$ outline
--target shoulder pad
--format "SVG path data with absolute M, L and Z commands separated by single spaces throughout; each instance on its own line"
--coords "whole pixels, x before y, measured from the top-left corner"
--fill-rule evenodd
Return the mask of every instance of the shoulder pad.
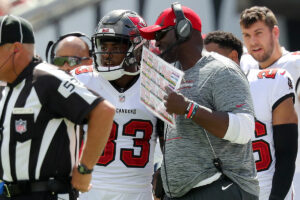
M 93 72 L 93 66 L 91 65 L 87 65 L 89 66 L 81 66 L 76 68 L 75 70 L 75 74 L 78 75 L 84 73 Z
M 300 51 L 294 51 L 296 52 L 291 52 L 292 55 L 300 55 Z

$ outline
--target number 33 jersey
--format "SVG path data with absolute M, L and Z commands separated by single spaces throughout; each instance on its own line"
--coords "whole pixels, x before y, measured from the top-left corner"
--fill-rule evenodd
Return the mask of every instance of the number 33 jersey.
M 255 125 L 255 134 L 252 135 L 252 142 L 254 158 L 255 159 L 260 188 L 260 199 L 268 199 L 271 191 L 273 175 L 275 170 L 275 164 L 276 160 L 274 147 L 272 121 L 272 112 L 281 102 L 290 97 L 294 97 L 294 89 L 292 80 L 290 74 L 283 69 L 273 69 L 263 69 L 265 70 L 254 69 L 250 69 L 247 77 L 249 81 L 251 93 L 253 101 L 256 120 Z
M 134 193 L 152 190 L 151 184 L 153 171 L 153 158 L 157 135 L 156 132 L 156 126 L 157 118 L 151 113 L 141 104 L 139 99 L 140 95 L 140 78 L 128 89 L 122 93 L 118 91 L 105 79 L 99 74 L 84 66 L 75 70 L 75 77 L 86 85 L 90 89 L 98 93 L 116 107 L 116 112 L 111 133 L 103 153 L 94 169 L 92 180 L 93 188 L 97 189 L 124 192 L 134 192 Z

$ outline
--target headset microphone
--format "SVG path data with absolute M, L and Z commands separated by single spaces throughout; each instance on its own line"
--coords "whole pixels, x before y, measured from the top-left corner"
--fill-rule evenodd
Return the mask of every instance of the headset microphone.
M 175 30 L 175 34 L 177 39 L 177 41 L 169 46 L 164 52 L 159 55 L 161 57 L 163 57 L 165 54 L 176 46 L 186 41 L 190 38 L 192 30 L 192 25 L 189 19 L 185 17 L 185 16 L 180 3 L 176 2 L 171 5 L 171 6 L 176 18 Z
M 179 40 L 175 40 L 177 41 L 173 43 L 167 47 L 165 51 L 164 50 L 161 54 L 157 55 L 162 58 L 165 54 L 171 50 L 176 46 L 181 44 L 181 43 L 185 41 L 180 39 Z

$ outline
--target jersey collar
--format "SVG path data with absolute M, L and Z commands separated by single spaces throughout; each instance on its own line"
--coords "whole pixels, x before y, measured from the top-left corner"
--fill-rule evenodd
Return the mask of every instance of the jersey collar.
M 14 87 L 24 80 L 29 74 L 32 74 L 32 72 L 35 66 L 42 62 L 43 61 L 39 58 L 35 57 L 33 57 L 32 61 L 29 63 L 27 67 L 25 67 L 25 68 L 18 76 L 15 81 L 11 83 L 7 83 L 7 86 L 12 87 Z

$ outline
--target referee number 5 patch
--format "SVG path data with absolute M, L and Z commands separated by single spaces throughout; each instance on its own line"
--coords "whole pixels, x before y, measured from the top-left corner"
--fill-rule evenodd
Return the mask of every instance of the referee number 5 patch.
M 63 96 L 66 98 L 70 96 L 70 94 L 71 94 L 75 91 L 76 87 L 81 86 L 81 83 L 73 77 L 71 79 L 63 81 L 60 85 L 58 89 L 58 92 Z

